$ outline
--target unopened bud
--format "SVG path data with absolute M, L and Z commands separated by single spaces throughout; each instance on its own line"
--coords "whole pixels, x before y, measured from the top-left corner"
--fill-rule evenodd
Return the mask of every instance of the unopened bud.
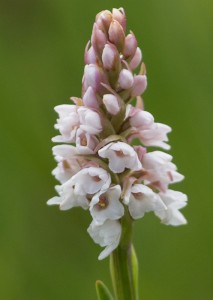
M 125 12 L 123 8 L 118 8 L 120 9 L 113 8 L 112 13 L 114 19 L 120 23 L 123 28 L 124 32 L 126 31 L 126 17 Z
M 105 94 L 103 97 L 103 102 L 107 110 L 110 114 L 115 115 L 120 111 L 120 109 L 117 98 L 115 98 L 117 97 L 111 94 Z
M 134 80 L 133 76 L 131 72 L 125 69 L 122 69 L 119 75 L 118 82 L 121 88 L 124 89 L 130 89 L 133 85 Z
M 96 94 L 91 86 L 86 90 L 86 91 L 83 97 L 83 102 L 85 106 L 89 108 L 93 108 L 95 109 L 99 108 L 99 104 Z
M 141 163 L 144 162 L 142 160 L 145 154 L 147 153 L 146 148 L 145 148 L 141 146 L 134 146 L 134 150 L 135 150 Z
M 134 34 L 132 33 L 128 34 L 125 38 L 125 42 L 123 51 L 123 55 L 127 58 L 131 57 L 135 57 L 133 56 L 135 55 L 138 44 Z
M 98 27 L 96 23 L 95 23 L 93 27 L 92 38 L 91 36 L 92 45 L 94 49 L 97 53 L 97 54 L 101 55 L 104 47 L 107 41 L 107 39 L 105 35 Z
M 101 80 L 101 76 L 100 69 L 96 66 L 98 65 L 92 64 L 90 64 L 85 66 L 83 80 L 83 89 L 85 93 L 90 86 L 95 90 L 93 91 L 97 91 L 99 89 Z
M 119 22 L 115 20 L 113 20 L 110 25 L 109 30 L 109 39 L 117 48 L 119 52 L 122 52 L 124 45 L 125 37 L 123 29 Z
M 89 46 L 90 42 L 89 42 L 86 47 L 85 49 L 84 58 L 85 64 L 95 64 L 97 59 L 97 57 L 94 49 L 91 45 L 90 49 Z
M 103 51 L 102 55 L 102 59 L 103 65 L 106 70 L 111 70 L 115 68 L 116 68 L 117 65 L 119 60 L 119 54 L 116 47 L 114 45 L 110 44 L 106 44 Z
M 112 18 L 112 13 L 110 11 L 106 10 L 102 11 L 96 16 L 96 23 L 99 29 L 105 32 L 108 32 L 109 28 L 111 22 L 113 17 Z
M 134 77 L 134 81 L 131 93 L 132 98 L 133 97 L 141 95 L 145 90 L 147 86 L 147 79 L 146 75 L 138 75 Z
M 131 119 L 130 117 L 130 125 L 133 127 L 137 128 L 141 128 L 145 129 L 151 127 L 154 122 L 154 118 L 149 112 L 145 111 L 136 108 L 132 108 L 134 109 L 130 112 Z
M 141 61 L 142 57 L 142 53 L 139 47 L 136 49 L 136 51 L 134 57 L 132 59 L 129 64 L 130 69 L 133 70 L 136 68 L 137 68 Z

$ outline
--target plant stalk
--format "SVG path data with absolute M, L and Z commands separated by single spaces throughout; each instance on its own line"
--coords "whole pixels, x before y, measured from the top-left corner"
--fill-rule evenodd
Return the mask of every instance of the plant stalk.
M 133 222 L 127 210 L 125 214 L 121 221 L 122 229 L 122 233 L 121 240 L 119 245 L 113 252 L 110 257 L 110 268 L 113 286 L 116 300 L 138 300 L 138 283 L 137 279 L 138 275 L 138 269 L 136 256 L 134 250 L 132 243 L 132 230 Z

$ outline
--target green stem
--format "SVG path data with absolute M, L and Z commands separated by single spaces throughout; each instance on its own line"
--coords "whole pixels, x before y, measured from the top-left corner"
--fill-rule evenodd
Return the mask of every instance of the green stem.
M 111 274 L 116 300 L 138 300 L 137 273 L 138 273 L 137 266 L 137 261 L 133 247 L 132 242 L 132 220 L 127 210 L 125 216 L 121 219 L 122 230 L 122 234 L 121 241 L 118 247 L 113 252 L 110 257 L 110 266 Z

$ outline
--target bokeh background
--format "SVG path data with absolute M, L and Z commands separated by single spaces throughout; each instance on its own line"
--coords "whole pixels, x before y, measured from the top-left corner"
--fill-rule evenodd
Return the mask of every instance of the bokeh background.
M 213 249 L 212 232 L 212 196 L 213 128 L 212 124 L 213 104 L 212 94 L 213 90 L 213 13 L 211 0 L 181 0 L 177 1 L 165 0 L 98 1 L 64 0 L 0 0 L 0 84 L 1 162 L 0 171 L 1 175 L 0 244 L 0 299 L 11 300 L 34 300 L 83 299 L 92 300 L 96 299 L 94 285 L 95 279 L 101 279 L 111 286 L 108 268 L 108 259 L 100 262 L 96 260 L 101 248 L 93 243 L 86 231 L 91 219 L 88 213 L 80 209 L 60 213 L 57 207 L 47 207 L 46 201 L 55 194 L 54 187 L 56 182 L 50 174 L 55 165 L 51 152 L 51 139 L 56 133 L 53 127 L 56 117 L 53 107 L 58 104 L 69 103 L 69 96 L 80 96 L 84 47 L 90 37 L 92 26 L 95 16 L 100 10 L 124 6 L 128 20 L 128 29 L 133 30 L 142 49 L 148 72 L 149 87 L 144 96 L 146 109 L 154 115 L 157 121 L 168 124 L 174 129 L 169 139 L 172 146 L 171 153 L 181 173 L 185 174 L 186 180 L 173 188 L 189 194 L 189 205 L 183 211 L 188 220 L 189 225 L 177 228 L 169 227 L 160 224 L 157 218 L 149 213 L 135 224 L 134 240 L 140 263 L 140 291 L 141 299 L 152 300 L 160 299 L 169 300 L 209 300 L 213 299 L 212 275 L 213 271 L 212 258 Z

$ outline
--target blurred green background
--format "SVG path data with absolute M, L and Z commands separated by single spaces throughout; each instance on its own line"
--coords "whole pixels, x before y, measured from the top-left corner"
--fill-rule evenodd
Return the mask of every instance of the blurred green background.
M 134 240 L 140 263 L 140 289 L 141 299 L 148 300 L 165 299 L 208 300 L 213 299 L 212 282 L 213 274 L 212 255 L 213 251 L 212 230 L 212 196 L 213 128 L 212 123 L 213 103 L 212 99 L 213 85 L 213 13 L 212 0 L 164 0 L 160 1 L 148 0 L 126 1 L 36 0 L 0 0 L 0 50 L 1 148 L 1 163 L 0 258 L 0 299 L 11 300 L 49 300 L 68 299 L 79 300 L 83 299 L 92 300 L 96 299 L 94 285 L 95 279 L 101 279 L 111 286 L 108 268 L 108 259 L 100 262 L 96 260 L 101 248 L 93 243 L 86 231 L 91 219 L 88 213 L 80 209 L 60 213 L 57 207 L 46 207 L 46 201 L 55 195 L 54 186 L 56 182 L 50 173 L 55 166 L 51 151 L 51 139 L 56 133 L 53 128 L 56 118 L 53 108 L 57 104 L 69 103 L 69 96 L 80 96 L 83 67 L 83 55 L 85 45 L 90 38 L 92 26 L 95 16 L 100 10 L 124 6 L 128 19 L 128 28 L 133 30 L 142 49 L 148 72 L 149 87 L 144 96 L 146 109 L 154 115 L 157 121 L 168 124 L 173 128 L 170 138 L 175 163 L 186 177 L 185 181 L 173 188 L 189 194 L 189 205 L 182 211 L 190 223 L 186 226 L 175 228 L 161 225 L 156 217 L 149 213 L 135 224 Z

